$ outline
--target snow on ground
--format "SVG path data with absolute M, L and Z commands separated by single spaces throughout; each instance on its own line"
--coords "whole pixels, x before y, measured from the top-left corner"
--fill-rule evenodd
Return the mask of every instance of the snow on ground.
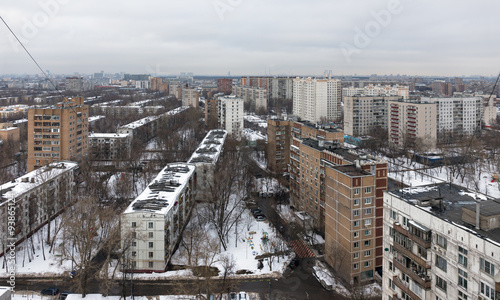
M 448 181 L 450 176 L 447 168 L 445 166 L 432 168 L 419 163 L 411 162 L 405 158 L 401 158 L 395 159 L 385 158 L 389 164 L 389 172 L 388 177 L 398 181 L 401 181 L 408 185 L 413 187 Z M 478 180 L 479 192 L 495 198 L 500 198 L 500 182 L 491 182 L 494 174 L 484 169 L 481 173 L 481 178 L 477 178 Z M 457 185 L 465 187 L 474 191 L 475 190 L 474 183 L 469 182 L 466 178 L 463 182 L 460 178 L 452 178 L 452 182 Z M 475 173 L 479 175 L 479 170 Z M 416 172 L 415 169 L 421 169 Z
M 250 141 L 264 140 L 265 141 L 267 140 L 267 136 L 259 132 L 248 128 L 244 128 L 243 131 L 243 135 Z
M 258 164 L 260 168 L 266 170 L 267 166 L 267 162 L 264 154 L 263 153 L 259 153 L 255 151 L 251 153 L 251 158 Z
M 334 277 L 326 266 L 321 262 L 317 261 L 316 266 L 313 266 L 313 273 L 314 275 L 322 285 L 326 289 L 333 290 L 339 294 L 350 298 L 351 294 L 347 288 L 339 281 Z M 373 283 L 362 287 L 363 289 L 360 294 L 370 297 L 382 296 L 381 286 L 377 283 Z
M 278 180 L 274 178 L 268 177 L 262 178 L 257 178 L 255 182 L 256 182 L 255 187 L 255 191 L 258 192 L 271 193 L 275 193 L 283 189 L 283 188 Z
M 53 253 L 57 251 L 49 252 L 50 246 L 45 243 L 47 235 L 47 226 L 46 226 L 32 236 L 32 238 L 26 240 L 16 247 L 16 276 L 50 276 L 59 275 L 71 271 L 71 261 L 67 260 L 61 262 L 61 257 Z M 53 238 L 56 228 L 56 220 L 58 226 L 60 221 L 60 216 L 51 222 L 51 228 L 52 236 Z M 54 249 L 63 242 L 60 234 L 55 242 Z M 7 270 L 3 268 L 0 271 L 0 276 L 7 276 Z M 43 248 L 42 246 L 42 238 L 44 238 Z M 33 255 L 32 249 L 36 249 Z M 45 260 L 43 254 L 45 252 Z

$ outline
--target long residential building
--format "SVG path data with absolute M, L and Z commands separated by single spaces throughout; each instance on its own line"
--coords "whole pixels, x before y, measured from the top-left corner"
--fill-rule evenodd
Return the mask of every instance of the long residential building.
M 233 94 L 242 99 L 246 102 L 251 104 L 250 105 L 251 110 L 263 109 L 267 111 L 267 90 L 263 88 L 254 87 L 238 86 L 233 86 L 232 90 Z
M 41 167 L 5 184 L 0 185 L 0 216 L 5 221 L 0 224 L 0 256 L 3 255 L 8 243 L 13 242 L 17 245 L 30 236 L 58 215 L 68 205 L 72 202 L 73 189 L 78 176 L 78 166 L 76 162 L 61 161 Z M 9 216 L 14 217 L 13 224 L 8 224 Z M 12 225 L 11 230 L 7 227 Z M 14 212 L 13 216 L 10 212 Z
M 282 99 L 286 100 L 293 101 L 293 78 L 281 77 L 273 78 L 269 79 L 269 83 L 268 94 L 269 99 Z
M 396 101 L 404 98 L 397 96 L 343 96 L 344 106 L 344 131 L 346 135 L 357 136 L 368 135 L 374 128 L 387 130 L 388 122 L 388 103 L 391 101 Z
M 342 97 L 351 96 L 378 96 L 376 97 L 385 96 L 390 96 L 401 97 L 404 99 L 409 99 L 409 86 L 393 85 L 382 85 L 378 84 L 378 85 L 369 84 L 369 85 L 362 87 L 350 87 L 342 89 Z
M 122 271 L 151 273 L 152 272 L 164 272 L 178 242 L 182 234 L 183 229 L 187 222 L 194 204 L 193 193 L 196 181 L 195 165 L 184 163 L 173 163 L 167 165 L 148 186 L 129 206 L 120 216 L 122 246 L 126 253 Z
M 132 134 L 104 133 L 89 133 L 90 154 L 90 158 L 94 160 L 125 160 L 129 158 L 131 149 L 132 138 Z
M 50 163 L 65 160 L 79 160 L 87 155 L 89 146 L 88 143 L 88 127 L 89 107 L 84 104 L 84 97 L 75 97 L 73 98 L 68 98 L 55 106 L 51 106 L 29 109 L 28 114 L 28 157 L 27 161 L 28 171 Z
M 293 114 L 301 119 L 315 123 L 330 120 L 337 120 L 342 115 L 341 102 L 341 81 L 337 79 L 329 79 L 301 78 L 297 77 L 293 83 Z
M 227 131 L 218 129 L 209 131 L 203 140 L 187 162 L 196 166 L 196 179 L 197 177 L 195 196 L 195 201 L 211 201 L 209 191 L 214 182 L 215 174 L 215 166 L 221 154 L 227 135 Z
M 447 299 L 500 299 L 500 225 L 500 201 L 449 183 L 440 184 L 389 191 L 384 193 L 384 237 L 382 299 L 442 300 Z

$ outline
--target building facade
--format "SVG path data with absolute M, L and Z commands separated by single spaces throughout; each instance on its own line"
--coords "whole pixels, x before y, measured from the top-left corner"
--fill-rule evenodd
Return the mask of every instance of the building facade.
M 194 88 L 183 88 L 182 91 L 182 105 L 185 106 L 190 106 L 196 108 L 200 107 L 199 106 L 199 98 L 200 96 L 198 90 Z
M 233 80 L 229 78 L 230 79 L 218 79 L 217 82 L 217 91 L 226 95 L 228 95 L 232 94 L 232 92 Z
M 219 127 L 225 130 L 230 134 L 237 138 L 241 138 L 243 129 L 244 100 L 233 95 L 230 96 L 219 96 L 217 105 L 218 117 Z
M 18 127 L 14 127 L 14 123 L 0 123 L 0 140 L 7 141 L 9 140 L 15 142 L 19 141 L 20 134 L 20 130 Z
M 62 160 L 70 160 L 77 161 L 86 156 L 88 152 L 88 127 L 89 107 L 84 104 L 84 97 L 75 97 L 73 98 L 68 98 L 54 106 L 29 109 L 28 114 L 28 171 L 31 171 L 38 167 Z
M 424 300 L 447 299 L 500 299 L 500 256 L 500 237 L 499 233 L 500 201 L 468 191 L 461 187 L 445 183 L 436 185 L 396 190 L 384 193 L 384 238 L 382 299 L 420 299 Z
M 337 79 L 324 79 L 302 78 L 297 77 L 293 82 L 293 114 L 301 119 L 315 123 L 321 122 L 323 119 L 330 120 L 336 120 L 341 117 L 342 112 L 341 105 L 341 81 Z
M 73 162 L 62 161 L 57 163 L 53 163 L 30 172 L 10 182 L 0 185 L 0 216 L 7 221 L 0 223 L 0 256 L 4 254 L 5 249 L 8 249 L 7 242 L 13 242 L 17 245 L 30 235 L 37 231 L 60 213 L 68 205 L 72 202 L 73 189 L 78 175 L 78 165 Z M 13 231 L 8 230 L 8 222 L 9 216 L 14 217 Z M 14 215 L 8 213 L 13 211 Z
M 262 109 L 267 111 L 267 90 L 263 88 L 253 87 L 237 86 L 233 86 L 233 94 L 242 99 L 246 102 L 250 104 L 250 110 L 254 111 L 258 109 Z
M 353 96 L 386 96 L 401 97 L 404 99 L 409 99 L 409 87 L 400 85 L 382 85 L 378 84 L 378 85 L 369 84 L 369 85 L 362 87 L 350 87 L 342 89 L 342 97 Z
M 429 103 L 421 101 L 414 101 L 410 102 L 400 101 L 390 101 L 388 105 L 389 106 L 388 135 L 390 144 L 400 148 L 409 147 L 413 147 L 419 145 L 428 149 L 434 149 L 437 141 L 437 105 L 434 103 Z
M 132 134 L 104 133 L 89 133 L 89 143 L 90 147 L 89 152 L 90 158 L 94 160 L 127 160 L 130 156 L 132 140 Z
M 293 101 L 293 78 L 288 78 L 282 77 L 284 78 L 278 77 L 280 78 L 271 78 L 269 81 L 268 95 L 269 99 L 282 99 L 290 101 Z
M 343 96 L 344 106 L 344 131 L 346 135 L 357 136 L 368 135 L 372 129 L 377 128 L 387 129 L 388 119 L 388 103 L 391 101 L 396 101 L 403 98 L 398 96 Z
M 196 180 L 195 175 L 195 165 L 183 163 L 174 163 L 166 166 L 147 187 L 130 205 L 121 215 L 120 220 L 122 243 L 122 247 L 125 251 L 125 259 L 121 271 L 132 272 L 141 272 L 148 273 L 165 271 L 184 228 L 189 219 L 190 214 L 194 204 L 193 195 Z

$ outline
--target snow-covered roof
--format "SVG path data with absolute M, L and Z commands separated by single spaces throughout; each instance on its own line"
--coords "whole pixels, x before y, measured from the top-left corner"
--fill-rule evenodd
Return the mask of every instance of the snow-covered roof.
M 227 134 L 226 130 L 217 129 L 217 130 L 210 130 L 206 136 L 192 155 L 188 161 L 188 163 L 200 163 L 215 164 L 217 161 L 223 147 Z
M 186 185 L 187 185 L 195 170 L 195 165 L 184 163 L 173 163 L 167 165 L 148 186 L 128 207 L 123 214 L 128 214 L 140 212 L 153 212 L 165 215 L 171 209 L 178 204 L 177 201 L 178 197 Z
M 28 119 L 18 119 L 20 120 L 16 120 L 12 122 L 17 125 L 18 124 L 27 123 L 28 121 Z
M 149 116 L 138 120 L 120 127 L 120 128 L 124 128 L 135 129 L 149 123 L 157 120 L 158 119 L 163 116 L 168 116 L 175 115 L 189 108 L 189 106 L 182 106 L 177 108 L 163 114 L 159 116 Z
M 0 191 L 1 201 L 0 206 L 5 204 L 7 199 L 14 199 L 30 190 L 34 189 L 45 182 L 49 181 L 54 178 L 67 171 L 78 167 L 78 163 L 67 161 L 52 163 L 47 166 L 37 169 L 0 186 Z
M 89 133 L 89 139 L 96 138 L 125 138 L 129 136 L 130 134 L 109 133 L 108 133 Z
M 97 116 L 92 116 L 88 118 L 88 122 L 90 123 L 96 121 L 100 119 L 104 119 L 106 117 L 103 115 L 95 115 Z

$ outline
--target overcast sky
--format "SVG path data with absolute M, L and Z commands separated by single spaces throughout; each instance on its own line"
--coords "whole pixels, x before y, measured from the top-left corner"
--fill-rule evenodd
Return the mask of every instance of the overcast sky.
M 2 2 L 0 14 L 44 69 L 54 73 L 90 73 L 102 71 L 111 72 L 174 74 L 181 72 L 192 72 L 196 75 L 225 75 L 230 71 L 232 75 L 295 75 L 300 74 L 321 75 L 326 70 L 333 70 L 334 75 L 373 74 L 395 74 L 456 76 L 476 74 L 490 76 L 500 72 L 500 0 L 461 1 L 428 0 L 353 0 L 156 0 L 137 1 L 95 0 L 17 0 Z M 0 22 L 0 73 L 33 74 L 39 73 L 35 65 L 15 41 L 4 24 Z

